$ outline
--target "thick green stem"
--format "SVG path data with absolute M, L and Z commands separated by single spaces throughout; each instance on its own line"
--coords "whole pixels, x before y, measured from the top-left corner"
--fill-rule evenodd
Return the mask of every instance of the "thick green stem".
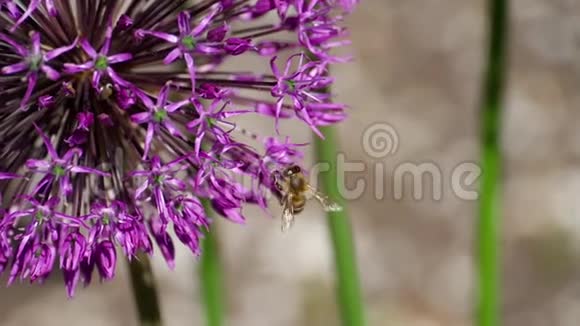
M 139 322 L 141 326 L 162 326 L 160 309 L 158 297 L 152 270 L 148 256 L 144 255 L 140 255 L 129 263 L 134 300 L 137 307 Z
M 500 231 L 500 214 L 501 148 L 501 139 L 500 135 L 501 125 L 501 112 L 503 96 L 506 55 L 508 7 L 508 0 L 489 0 L 489 39 L 487 64 L 485 76 L 481 112 L 481 156 L 482 177 L 480 186 L 479 219 L 477 227 L 478 269 L 478 281 L 477 322 L 478 326 L 500 326 L 500 244 L 501 240 Z
M 338 212 L 327 212 L 327 220 L 334 252 L 337 283 L 337 294 L 343 326 L 362 326 L 366 325 L 364 309 L 354 244 L 352 232 L 344 201 L 340 195 L 336 165 L 337 151 L 334 132 L 330 127 L 321 128 L 325 137 L 325 141 L 315 135 L 315 148 L 318 162 L 328 163 L 330 167 L 329 171 L 321 173 L 321 189 L 333 200 L 343 206 L 343 210 Z
M 224 324 L 224 305 L 222 275 L 222 271 L 220 261 L 220 255 L 216 232 L 216 225 L 214 224 L 211 228 L 210 232 L 206 232 L 202 244 L 202 251 L 200 264 L 199 268 L 201 293 L 203 302 L 205 309 L 206 325 L 211 326 L 220 326 Z M 211 209 L 208 202 L 204 200 L 204 205 L 206 209 L 206 214 L 210 215 Z

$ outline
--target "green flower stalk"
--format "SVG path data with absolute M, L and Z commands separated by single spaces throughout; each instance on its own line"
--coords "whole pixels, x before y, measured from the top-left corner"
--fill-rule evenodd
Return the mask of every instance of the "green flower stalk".
M 362 326 L 366 325 L 364 305 L 357 266 L 354 242 L 350 224 L 344 201 L 340 195 L 338 188 L 338 182 L 336 164 L 337 151 L 334 130 L 329 127 L 325 127 L 320 129 L 325 138 L 324 140 L 314 136 L 317 161 L 329 163 L 330 167 L 329 171 L 321 174 L 321 187 L 330 198 L 342 206 L 342 210 L 327 213 L 327 220 L 334 254 L 337 284 L 337 296 L 343 326 Z
M 205 233 L 205 237 L 202 242 L 202 249 L 205 254 L 201 256 L 199 268 L 199 274 L 201 290 L 201 294 L 205 311 L 206 325 L 211 326 L 220 326 L 224 324 L 224 301 L 223 280 L 218 242 L 215 225 L 211 230 Z M 206 201 L 203 202 L 208 217 L 211 211 L 210 204 Z
M 158 297 L 152 270 L 149 259 L 147 255 L 139 255 L 138 258 L 129 262 L 130 272 L 134 301 L 137 307 L 139 322 L 141 326 L 161 326 L 162 324 Z
M 500 148 L 501 144 L 500 132 L 501 128 L 501 112 L 503 96 L 506 52 L 508 5 L 508 0 L 489 0 L 489 45 L 481 111 L 481 129 L 482 143 L 481 164 L 483 172 L 480 189 L 479 218 L 477 226 L 478 291 L 477 304 L 477 326 L 495 326 L 500 325 L 500 220 L 500 204 L 501 152 Z

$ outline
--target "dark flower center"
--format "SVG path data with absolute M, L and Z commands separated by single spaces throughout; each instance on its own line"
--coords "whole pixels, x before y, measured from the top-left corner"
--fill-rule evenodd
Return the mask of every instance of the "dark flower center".
M 158 175 L 154 176 L 154 183 L 157 185 L 162 185 L 164 181 L 165 177 L 162 175 Z
M 98 70 L 105 70 L 108 66 L 108 60 L 106 56 L 99 56 L 96 60 L 95 64 L 95 68 Z
M 30 56 L 28 60 L 30 70 L 34 71 L 38 71 L 42 62 L 42 55 L 38 54 L 36 54 L 31 56 Z
M 192 36 L 186 36 L 181 39 L 181 43 L 184 48 L 190 51 L 195 49 L 197 42 Z
M 285 80 L 286 84 L 290 91 L 295 91 L 296 87 L 296 82 L 291 80 Z
M 37 211 L 35 215 L 35 219 L 39 222 L 42 222 L 44 220 L 44 216 L 43 212 L 39 210 L 40 211 Z
M 64 176 L 66 171 L 65 170 L 62 166 L 58 165 L 55 165 L 53 169 L 53 173 L 58 177 Z
M 160 123 L 167 118 L 168 114 L 166 110 L 162 108 L 157 108 L 159 109 L 156 109 L 153 115 L 153 119 L 157 122 Z

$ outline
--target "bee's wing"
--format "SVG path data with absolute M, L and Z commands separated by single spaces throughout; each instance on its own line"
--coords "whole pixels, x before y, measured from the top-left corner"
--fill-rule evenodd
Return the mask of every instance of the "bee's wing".
M 340 211 L 342 210 L 342 206 L 341 206 L 337 203 L 333 201 L 327 196 L 310 185 L 308 185 L 308 189 L 311 194 L 321 205 L 325 211 L 330 212 L 335 212 Z
M 293 195 L 289 194 L 284 197 L 284 203 L 282 217 L 282 224 L 281 228 L 282 232 L 285 232 L 289 230 L 292 226 L 294 222 L 294 210 L 292 204 L 292 196 Z

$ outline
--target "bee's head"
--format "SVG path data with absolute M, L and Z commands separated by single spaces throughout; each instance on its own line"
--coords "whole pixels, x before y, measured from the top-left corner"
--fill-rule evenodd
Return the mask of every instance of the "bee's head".
M 286 177 L 290 177 L 297 174 L 301 173 L 301 169 L 299 166 L 295 165 L 289 167 L 284 170 L 283 175 Z

